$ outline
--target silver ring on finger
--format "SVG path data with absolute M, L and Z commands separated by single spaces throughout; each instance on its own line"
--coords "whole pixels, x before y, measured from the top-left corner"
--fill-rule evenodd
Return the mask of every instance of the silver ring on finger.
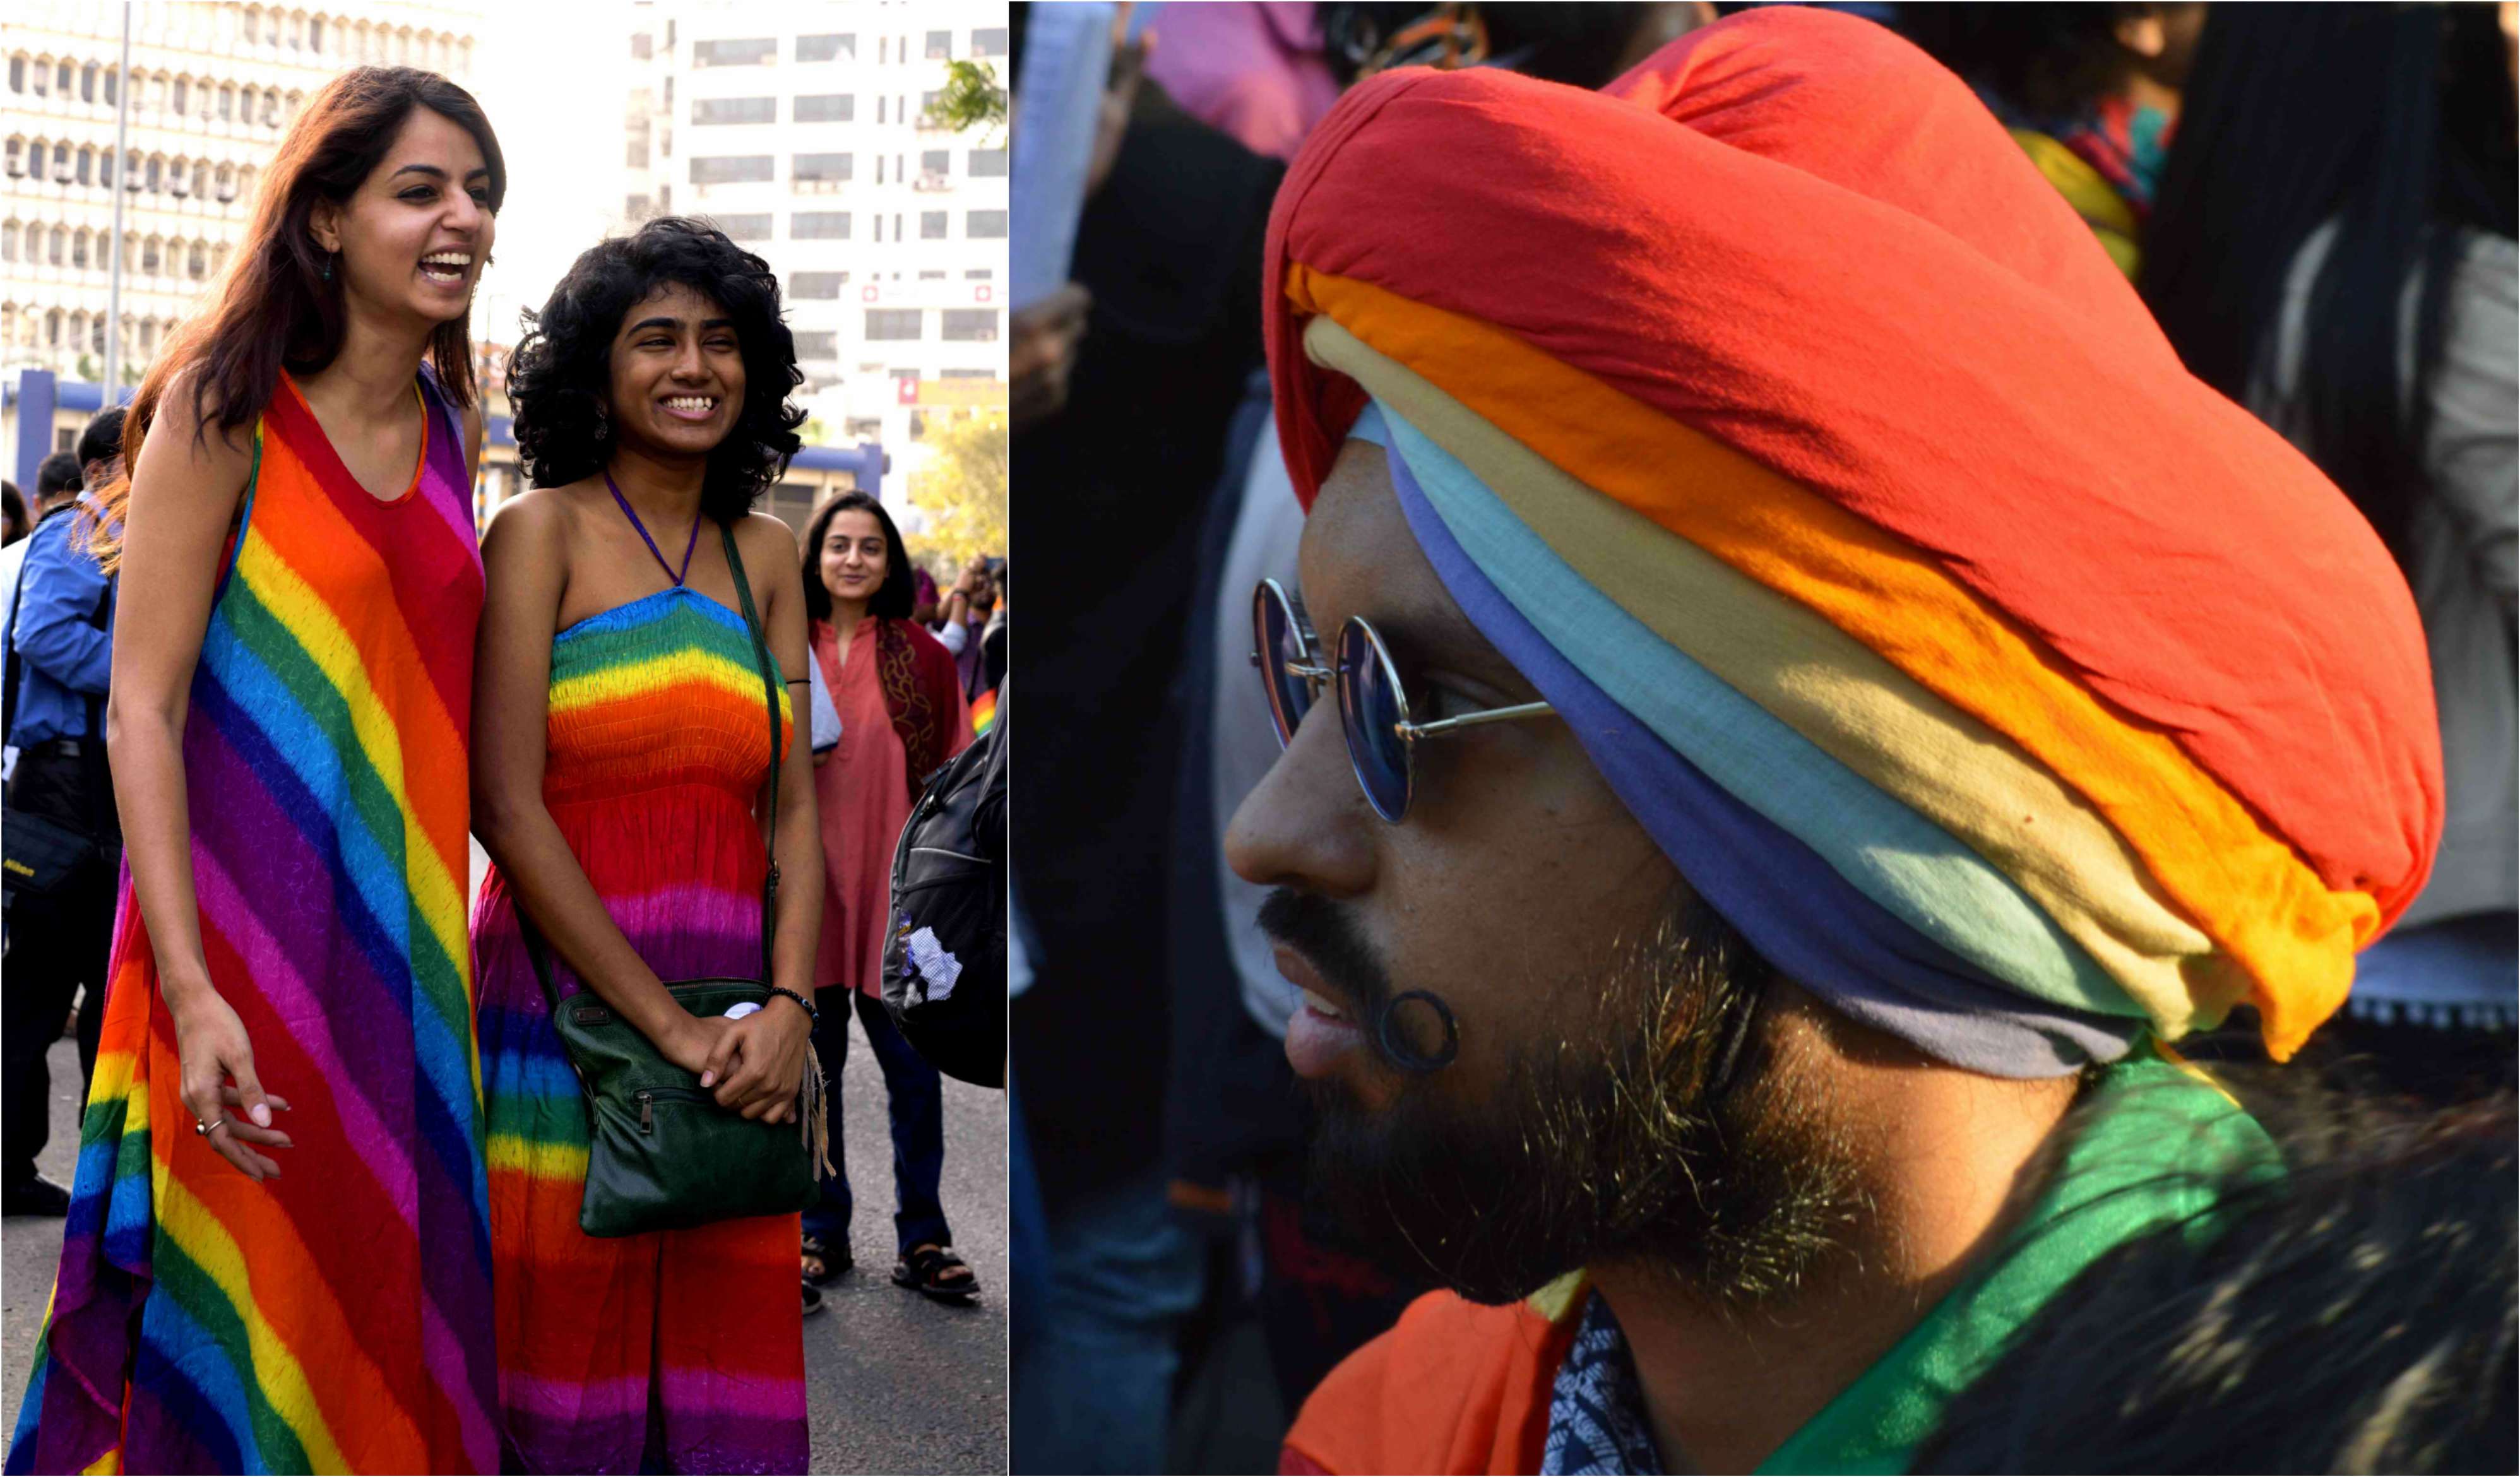
M 197 1119 L 196 1126 L 197 1135 L 205 1137 L 214 1134 L 220 1129 L 228 1126 L 230 1120 L 223 1114 L 214 1121 L 205 1123 Z

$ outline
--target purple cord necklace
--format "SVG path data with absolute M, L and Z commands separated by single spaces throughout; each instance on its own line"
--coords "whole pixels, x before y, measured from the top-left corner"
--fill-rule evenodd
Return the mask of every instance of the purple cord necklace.
M 701 519 L 696 516 L 679 572 L 665 560 L 655 542 L 613 479 L 608 469 L 605 472 L 607 485 L 617 504 L 632 522 L 660 567 L 669 577 L 676 588 L 683 587 L 697 543 L 698 528 Z

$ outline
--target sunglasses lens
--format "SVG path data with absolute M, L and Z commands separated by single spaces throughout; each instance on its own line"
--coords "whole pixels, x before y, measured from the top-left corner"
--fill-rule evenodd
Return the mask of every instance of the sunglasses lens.
M 1410 802 L 1410 748 L 1397 730 L 1403 715 L 1399 692 L 1379 646 L 1363 623 L 1352 619 L 1341 632 L 1337 665 L 1342 722 L 1353 768 L 1370 802 L 1384 821 L 1400 822 Z
M 1312 691 L 1307 681 L 1291 672 L 1290 666 L 1306 664 L 1298 631 L 1289 606 L 1277 590 L 1264 583 L 1254 594 L 1255 648 L 1258 652 L 1275 729 L 1282 746 L 1291 741 L 1291 736 L 1310 706 Z

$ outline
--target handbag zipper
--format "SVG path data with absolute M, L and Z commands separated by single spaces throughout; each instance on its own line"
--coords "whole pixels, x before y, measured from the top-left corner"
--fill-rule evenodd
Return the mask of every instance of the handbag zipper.
M 633 1096 L 639 1104 L 641 1133 L 652 1134 L 654 1101 L 660 1097 L 669 1100 L 699 1100 L 703 1095 L 687 1090 L 673 1089 L 640 1090 Z

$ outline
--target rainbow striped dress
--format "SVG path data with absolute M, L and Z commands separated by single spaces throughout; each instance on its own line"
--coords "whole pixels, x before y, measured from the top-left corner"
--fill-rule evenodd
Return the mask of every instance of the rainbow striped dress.
M 620 1238 L 590 1238 L 578 1227 L 589 1140 L 585 1106 L 520 941 L 508 878 L 493 869 L 474 907 L 500 1367 L 512 1470 L 562 1472 L 802 1472 L 809 1461 L 797 1260 L 799 1217 L 789 1214 Z M 553 642 L 544 802 L 617 926 L 662 979 L 758 974 L 765 850 L 753 804 L 767 778 L 770 737 L 762 684 L 742 618 L 722 604 L 680 584 L 566 627 Z M 556 959 L 556 986 L 563 998 L 585 987 Z M 790 722 L 784 683 L 779 689 L 783 736 Z
M 468 863 L 467 753 L 473 643 L 484 589 L 457 417 L 424 373 L 425 447 L 411 486 L 391 502 L 369 495 L 344 469 L 295 386 L 285 379 L 255 431 L 256 463 L 192 685 L 183 747 L 202 934 L 211 981 L 246 1025 L 263 1087 L 292 1102 L 282 1176 L 256 1185 L 214 1153 L 180 1101 L 177 1047 L 141 914 L 124 879 L 102 1035 L 52 1306 L 8 1458 L 8 1471 L 488 1471 L 498 1460 L 487 1197 L 463 898 Z

